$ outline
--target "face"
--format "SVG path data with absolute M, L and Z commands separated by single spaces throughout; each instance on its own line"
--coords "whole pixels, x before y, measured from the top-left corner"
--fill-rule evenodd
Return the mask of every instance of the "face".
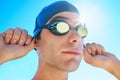
M 70 30 L 67 34 L 60 36 L 58 36 L 52 33 L 47 29 L 42 29 L 40 36 L 41 38 L 38 42 L 38 44 L 37 51 L 40 56 L 41 61 L 45 63 L 46 65 L 51 66 L 57 69 L 69 72 L 72 71 L 76 70 L 78 67 L 82 57 L 83 49 L 83 40 L 79 34 L 74 30 Z M 80 24 L 79 19 L 79 15 L 75 13 L 69 12 L 62 12 L 58 14 L 57 14 L 50 19 L 47 23 L 48 25 L 51 21 L 58 20 L 62 20 L 66 21 L 69 25 L 74 27 Z

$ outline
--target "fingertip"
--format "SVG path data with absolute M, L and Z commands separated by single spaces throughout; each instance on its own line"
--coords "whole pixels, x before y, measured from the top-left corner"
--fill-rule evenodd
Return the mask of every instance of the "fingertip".
M 5 43 L 10 44 L 8 43 L 12 43 L 11 42 L 15 29 L 12 28 L 8 29 L 5 33 L 4 31 L 5 37 L 3 34 L 5 41 Z
M 90 52 L 89 54 L 87 49 L 84 49 L 84 55 L 83 53 L 84 59 L 88 64 L 89 62 L 90 61 L 92 56 L 91 57 Z
M 5 32 L 1 34 L 4 38 L 6 34 L 6 33 Z
M 84 55 L 86 56 L 90 55 L 89 54 L 87 49 L 84 49 Z
M 28 45 L 33 41 L 31 36 L 29 34 L 26 40 L 26 43 L 24 44 Z
M 24 45 L 24 41 L 21 39 L 18 44 L 22 46 Z
M 88 49 L 84 48 L 84 54 L 86 54 L 87 50 Z
M 103 47 L 101 52 L 103 56 L 104 55 L 105 55 L 106 52 L 104 48 Z
M 88 55 L 88 53 L 86 48 L 85 47 L 83 55 L 85 59 Z
M 12 44 L 16 44 L 17 42 L 17 40 L 15 39 L 11 39 L 13 40 L 9 43 Z
M 31 40 L 29 39 L 27 39 L 25 44 L 28 45 L 30 44 Z
M 28 42 L 27 38 L 28 40 L 28 34 L 26 30 L 22 29 L 20 30 L 21 32 L 20 37 L 18 43 L 18 44 L 23 45 L 28 45 L 30 42 L 31 41 Z M 26 43 L 27 40 L 27 44 Z
M 2 39 L 3 38 L 1 33 L 0 35 L 0 39 Z
M 28 46 L 28 50 L 31 50 L 35 48 L 34 43 L 35 39 L 34 41 L 34 38 Z

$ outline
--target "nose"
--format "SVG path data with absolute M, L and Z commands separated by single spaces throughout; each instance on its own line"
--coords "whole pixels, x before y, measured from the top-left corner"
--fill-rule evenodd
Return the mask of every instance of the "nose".
M 79 45 L 83 45 L 83 40 L 79 34 L 74 30 L 69 31 L 72 32 L 70 34 L 69 43 L 73 44 L 77 46 Z

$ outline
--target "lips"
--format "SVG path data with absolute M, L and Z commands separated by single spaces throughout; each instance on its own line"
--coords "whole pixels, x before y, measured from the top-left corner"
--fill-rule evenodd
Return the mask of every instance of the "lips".
M 77 50 L 64 50 L 66 51 L 62 51 L 62 53 L 70 55 L 81 55 L 81 52 Z

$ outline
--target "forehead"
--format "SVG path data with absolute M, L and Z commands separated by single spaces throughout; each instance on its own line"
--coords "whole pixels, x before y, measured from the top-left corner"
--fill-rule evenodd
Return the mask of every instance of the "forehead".
M 80 15 L 76 13 L 70 12 L 63 12 L 59 13 L 53 16 L 47 23 L 48 25 L 51 21 L 59 19 L 62 20 L 73 22 L 75 22 L 79 23 L 80 21 Z

